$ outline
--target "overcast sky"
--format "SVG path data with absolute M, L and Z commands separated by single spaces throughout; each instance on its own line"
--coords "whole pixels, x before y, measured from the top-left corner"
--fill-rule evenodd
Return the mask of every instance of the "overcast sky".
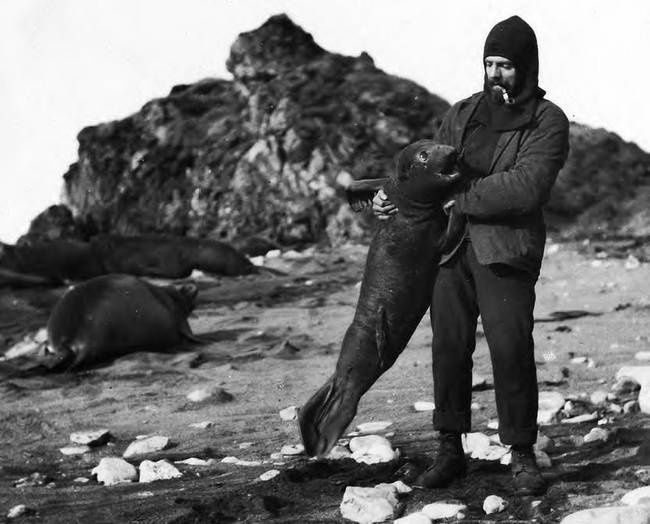
M 481 59 L 485 35 L 496 22 L 517 13 L 536 30 L 540 51 L 540 85 L 547 90 L 547 97 L 561 106 L 572 120 L 610 130 L 650 151 L 650 121 L 648 52 L 650 48 L 650 3 L 645 0 L 548 0 L 542 1 L 486 0 L 318 0 L 0 0 L 0 99 L 3 103 L 0 121 L 0 240 L 11 243 L 26 230 L 32 217 L 59 199 L 64 171 L 77 157 L 76 135 L 82 127 L 127 116 L 151 99 L 166 95 L 173 85 L 211 77 L 231 78 L 224 66 L 230 46 L 239 33 L 257 28 L 271 15 L 285 12 L 327 50 L 355 56 L 365 50 L 385 72 L 410 78 L 451 102 L 480 90 L 482 83 Z

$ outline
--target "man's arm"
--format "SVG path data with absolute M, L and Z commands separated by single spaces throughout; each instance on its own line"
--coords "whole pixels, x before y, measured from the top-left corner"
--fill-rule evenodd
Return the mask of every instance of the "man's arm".
M 555 106 L 549 105 L 539 117 L 539 124 L 524 141 L 519 152 L 514 166 L 506 171 L 494 173 L 486 177 L 474 180 L 467 189 L 454 196 L 456 209 L 464 214 L 485 219 L 522 215 L 541 208 L 548 199 L 551 189 L 568 154 L 569 123 L 564 113 Z

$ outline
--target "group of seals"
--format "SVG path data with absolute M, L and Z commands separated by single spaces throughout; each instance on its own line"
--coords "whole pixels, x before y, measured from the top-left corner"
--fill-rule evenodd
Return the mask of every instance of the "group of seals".
M 354 208 L 364 207 L 359 202 L 368 202 L 381 186 L 399 210 L 395 217 L 379 224 L 369 248 L 355 315 L 345 334 L 334 374 L 327 381 L 300 409 L 298 420 L 305 451 L 311 456 L 327 454 L 355 416 L 360 398 L 395 361 L 405 347 L 430 304 L 437 267 L 444 245 L 448 220 L 442 209 L 442 203 L 459 177 L 455 171 L 457 154 L 455 149 L 429 140 L 421 140 L 404 148 L 398 156 L 397 169 L 389 178 L 353 183 L 348 189 L 348 197 Z
M 179 287 L 171 285 L 163 287 L 151 284 L 135 276 L 118 274 L 113 274 L 94 278 L 74 286 L 66 292 L 52 310 L 47 325 L 49 361 L 53 370 L 75 370 L 88 368 L 112 361 L 121 356 L 140 351 L 164 352 L 180 348 L 184 345 L 203 341 L 192 334 L 187 318 L 194 308 L 197 289 L 194 284 L 185 284 Z
M 103 234 L 95 236 L 88 242 L 80 240 L 64 239 L 31 242 L 23 245 L 0 244 L 0 275 L 10 284 L 14 281 L 19 285 L 31 282 L 58 284 L 70 280 L 81 280 L 112 273 L 124 273 L 140 276 L 150 276 L 166 278 L 186 278 L 196 269 L 213 275 L 234 276 L 256 273 L 260 270 L 243 254 L 227 243 L 212 240 L 166 235 L 123 236 Z

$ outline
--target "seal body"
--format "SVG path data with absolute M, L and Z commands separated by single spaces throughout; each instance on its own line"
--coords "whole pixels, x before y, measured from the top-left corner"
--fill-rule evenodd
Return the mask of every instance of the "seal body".
M 442 200 L 448 193 L 459 174 L 447 174 L 455 167 L 456 149 L 425 140 L 407 146 L 399 155 L 396 173 L 388 179 L 378 179 L 370 194 L 381 184 L 391 201 L 397 205 L 399 211 L 395 217 L 379 224 L 369 248 L 358 301 L 354 317 L 345 334 L 334 374 L 300 409 L 298 421 L 305 450 L 310 455 L 324 455 L 330 450 L 355 416 L 360 398 L 395 361 L 405 347 L 429 306 L 438 265 L 444 244 L 447 220 L 441 206 Z M 369 181 L 362 181 L 358 185 L 361 200 L 368 200 Z M 353 187 L 348 191 L 354 195 L 357 188 Z
M 169 278 L 186 278 L 195 269 L 214 274 L 229 276 L 243 275 L 255 272 L 256 268 L 245 255 L 226 243 L 213 240 L 177 236 L 147 235 L 131 237 L 103 234 L 92 238 L 91 243 L 98 259 L 101 260 L 105 273 L 126 273 L 134 275 L 145 275 Z
M 112 274 L 94 278 L 73 287 L 67 291 L 53 309 L 47 324 L 49 351 L 54 354 L 57 369 L 76 369 L 92 367 L 130 353 L 141 351 L 167 351 L 189 341 L 199 341 L 193 335 L 186 318 L 193 309 L 197 291 L 194 285 L 158 287 L 131 275 Z

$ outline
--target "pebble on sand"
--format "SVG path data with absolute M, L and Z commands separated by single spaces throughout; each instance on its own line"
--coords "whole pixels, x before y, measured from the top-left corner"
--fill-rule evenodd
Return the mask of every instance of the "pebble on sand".
M 234 400 L 234 396 L 221 387 L 217 387 L 213 385 L 208 385 L 196 389 L 189 393 L 186 398 L 192 402 L 201 402 L 209 399 L 221 403 L 228 402 Z
M 421 512 L 428 516 L 432 520 L 451 518 L 455 517 L 460 513 L 464 513 L 468 510 L 465 504 L 454 502 L 436 502 L 424 506 L 421 510 Z
M 650 351 L 639 351 L 633 357 L 637 360 L 646 361 L 650 360 Z
M 166 460 L 160 460 L 156 462 L 145 460 L 140 463 L 139 470 L 140 471 L 139 478 L 139 483 L 145 483 L 162 480 L 177 478 L 181 477 L 182 473 L 174 466 Z
M 392 461 L 399 456 L 399 451 L 393 449 L 389 441 L 384 437 L 377 435 L 370 435 L 351 438 L 349 446 L 354 460 L 360 463 L 373 464 Z
M 279 412 L 280 418 L 284 421 L 292 421 L 296 419 L 297 417 L 298 412 L 298 408 L 295 406 L 290 406 L 288 407 L 283 409 Z
M 160 451 L 166 449 L 169 445 L 169 438 L 162 436 L 153 436 L 132 442 L 123 453 L 123 458 L 129 458 L 137 456 Z
M 633 490 L 627 493 L 622 497 L 621 502 L 626 505 L 650 505 L 650 486 L 644 486 Z
M 393 518 L 395 509 L 398 503 L 397 494 L 396 490 L 391 491 L 386 489 L 381 489 L 374 487 L 368 487 L 348 486 L 345 490 L 343 499 L 340 505 L 340 510 L 343 518 L 359 523 L 369 523 L 382 522 Z
M 72 446 L 60 448 L 59 451 L 64 455 L 69 456 L 76 455 L 80 455 L 91 451 L 90 447 L 86 445 L 82 446 Z
M 304 453 L 304 446 L 301 444 L 295 444 L 291 445 L 285 445 L 281 448 L 280 453 L 285 456 L 288 455 L 290 456 L 295 455 L 299 455 Z
M 369 422 L 358 424 L 356 428 L 360 433 L 374 433 L 382 431 L 386 429 L 394 423 L 391 421 L 376 421 L 372 422 Z
M 394 520 L 393 524 L 431 524 L 432 520 L 426 514 L 422 512 L 416 512 L 407 515 L 398 519 Z
M 280 471 L 275 469 L 273 469 L 267 471 L 259 476 L 259 480 L 266 481 L 270 480 L 275 477 L 280 473 Z
M 607 442 L 610 436 L 610 432 L 604 428 L 596 427 L 590 430 L 588 434 L 584 436 L 584 443 L 597 442 Z
M 91 481 L 86 477 L 75 477 L 77 478 L 73 479 L 73 482 L 81 484 L 85 484 Z
M 416 401 L 413 405 L 414 410 L 418 412 L 432 411 L 435 409 L 435 405 L 433 402 L 427 401 Z
M 262 465 L 262 461 L 254 461 L 242 460 L 236 457 L 232 456 L 226 456 L 220 462 L 225 463 L 233 464 L 241 466 L 249 466 L 253 467 Z
M 500 512 L 506 509 L 508 504 L 504 499 L 496 495 L 490 495 L 484 499 L 483 505 L 483 509 L 486 514 L 491 514 Z
M 206 429 L 211 427 L 215 425 L 213 421 L 206 420 L 206 421 L 197 422 L 197 423 L 190 424 L 190 428 L 191 427 L 199 429 Z
M 190 458 L 173 462 L 176 464 L 183 464 L 193 466 L 209 466 L 215 463 L 215 459 L 209 458 L 211 459 L 201 459 L 194 457 L 190 457 Z
M 650 366 L 623 366 L 616 374 L 616 379 L 628 378 L 632 379 L 638 383 L 639 385 L 650 384 Z
M 121 458 L 115 457 L 106 457 L 101 459 L 99 464 L 90 473 L 96 477 L 98 482 L 107 486 L 125 482 L 131 482 L 137 480 L 138 474 L 135 467 Z
M 562 423 L 569 423 L 574 424 L 593 421 L 598 419 L 598 412 L 593 412 L 591 413 L 584 414 L 569 418 L 566 418 L 561 420 Z
M 111 435 L 108 429 L 99 429 L 97 430 L 73 432 L 70 436 L 70 441 L 76 444 L 90 446 L 92 447 L 104 445 L 111 439 Z
M 565 401 L 564 396 L 560 393 L 556 391 L 540 391 L 539 394 L 539 398 L 538 402 L 539 410 L 547 410 L 556 412 L 560 410 L 564 407 Z
M 619 524 L 623 523 L 628 524 L 648 524 L 650 521 L 650 506 L 637 505 L 639 506 L 625 506 L 603 507 L 582 510 L 571 514 L 562 519 L 561 524 Z

